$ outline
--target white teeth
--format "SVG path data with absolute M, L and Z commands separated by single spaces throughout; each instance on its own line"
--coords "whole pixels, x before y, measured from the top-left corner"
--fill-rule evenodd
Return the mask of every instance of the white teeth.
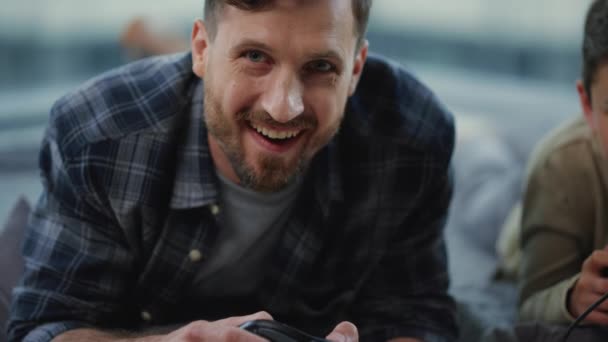
M 298 131 L 277 131 L 264 127 L 259 126 L 252 123 L 251 124 L 252 128 L 253 128 L 259 133 L 271 139 L 281 139 L 281 140 L 295 137 L 300 133 L 299 129 Z

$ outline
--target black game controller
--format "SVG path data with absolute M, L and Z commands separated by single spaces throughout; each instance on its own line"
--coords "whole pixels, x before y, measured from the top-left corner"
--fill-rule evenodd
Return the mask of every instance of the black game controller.
M 267 339 L 272 342 L 331 342 L 326 339 L 312 336 L 285 324 L 270 320 L 254 320 L 243 323 L 239 327 L 245 330 Z

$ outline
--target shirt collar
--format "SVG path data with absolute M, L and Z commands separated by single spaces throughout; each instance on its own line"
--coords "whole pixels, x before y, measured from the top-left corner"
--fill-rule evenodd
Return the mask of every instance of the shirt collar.
M 338 202 L 343 200 L 342 166 L 339 151 L 339 135 L 331 140 L 329 144 L 320 151 L 314 158 L 310 167 L 308 176 L 312 176 L 315 187 L 316 198 L 324 215 L 327 216 L 331 202 Z
M 327 148 L 329 156 L 328 165 L 328 192 L 332 201 L 342 201 L 343 197 L 342 178 L 341 179 L 342 171 L 342 166 L 340 162 L 339 146 L 338 142 L 338 138 L 336 135 L 328 145 Z
M 203 85 L 203 81 L 198 78 L 189 95 L 192 99 L 187 120 L 181 127 L 184 133 L 176 149 L 176 166 L 173 189 L 169 206 L 174 209 L 186 209 L 210 205 L 216 203 L 218 199 L 218 193 L 216 175 L 207 140 L 207 132 L 203 117 L 204 106 Z

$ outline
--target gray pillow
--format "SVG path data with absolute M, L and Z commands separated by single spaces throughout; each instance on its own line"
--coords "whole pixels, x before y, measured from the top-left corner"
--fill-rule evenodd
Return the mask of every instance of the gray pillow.
M 16 285 L 22 273 L 24 265 L 23 258 L 21 254 L 21 244 L 23 239 L 25 228 L 31 208 L 26 199 L 21 196 L 11 211 L 3 229 L 0 232 L 0 332 L 0 341 L 6 341 L 5 326 L 8 316 L 12 288 Z

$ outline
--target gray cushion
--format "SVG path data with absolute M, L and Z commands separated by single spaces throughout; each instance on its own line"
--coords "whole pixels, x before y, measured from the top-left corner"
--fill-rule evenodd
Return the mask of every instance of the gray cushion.
M 27 221 L 31 208 L 25 198 L 21 197 L 14 206 L 4 227 L 0 232 L 0 330 L 0 341 L 6 341 L 5 326 L 8 316 L 12 288 L 15 286 L 22 272 L 24 264 L 21 252 L 21 246 Z
M 446 229 L 446 236 L 448 247 L 450 272 L 452 289 L 470 286 L 484 286 L 491 282 L 498 262 L 495 248 L 496 240 L 507 214 L 519 197 L 523 170 L 525 162 L 517 157 L 513 152 L 510 142 L 499 134 L 492 123 L 479 117 L 462 115 L 459 119 L 457 142 L 453 160 L 455 187 Z
M 508 326 L 515 321 L 517 288 L 511 283 L 497 283 L 493 278 L 498 260 L 495 250 L 496 240 L 505 217 L 519 196 L 521 179 L 525 162 L 514 153 L 510 143 L 496 128 L 493 123 L 480 117 L 461 115 L 457 124 L 457 142 L 453 160 L 455 187 L 446 229 L 451 285 L 450 292 L 457 301 L 459 322 L 461 333 L 459 340 L 463 342 L 479 341 L 489 328 L 499 325 Z

